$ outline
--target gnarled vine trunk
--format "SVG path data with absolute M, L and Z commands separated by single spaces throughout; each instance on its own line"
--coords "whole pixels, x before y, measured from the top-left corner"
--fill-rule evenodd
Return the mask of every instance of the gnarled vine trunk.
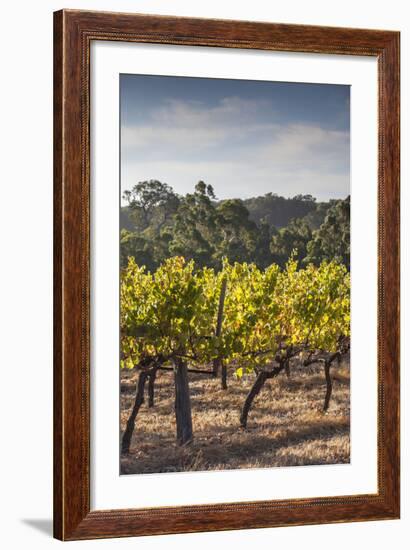
M 332 393 L 332 379 L 330 373 L 330 368 L 334 360 L 337 360 L 340 366 L 341 358 L 340 353 L 337 353 L 326 359 L 324 363 L 324 367 L 326 382 L 326 392 L 323 409 L 325 411 L 329 410 L 328 409 Z
M 326 386 L 327 386 L 323 410 L 326 411 L 328 409 L 332 391 L 332 380 L 330 374 L 330 365 L 329 361 L 325 361 L 324 366 L 325 375 L 326 381 Z
M 227 388 L 227 367 L 225 362 L 223 361 L 221 361 L 221 385 L 222 389 L 226 390 Z
M 130 449 L 131 440 L 135 426 L 135 421 L 139 410 L 144 401 L 144 393 L 145 385 L 148 374 L 146 371 L 141 371 L 139 375 L 135 400 L 131 414 L 128 419 L 125 431 L 122 438 L 122 442 L 121 449 L 123 454 L 128 454 Z
M 272 378 L 276 376 L 284 369 L 285 365 L 285 361 L 283 361 L 276 367 L 275 367 L 270 371 L 260 371 L 253 385 L 246 398 L 240 417 L 240 424 L 242 428 L 246 428 L 247 426 L 248 415 L 253 403 L 254 399 L 260 392 L 263 386 L 268 378 Z
M 240 423 L 241 427 L 246 428 L 247 424 L 248 414 L 253 402 L 255 398 L 259 393 L 263 386 L 267 378 L 267 372 L 261 371 L 258 375 L 253 385 L 246 398 L 241 414 L 240 419 Z
M 151 408 L 154 406 L 155 388 L 155 383 L 157 372 L 157 368 L 154 367 L 151 371 L 149 375 L 148 386 L 148 407 Z
M 190 396 L 187 364 L 179 359 L 175 361 L 174 375 L 175 387 L 175 409 L 177 438 L 177 442 L 181 445 L 189 443 L 193 438 L 192 420 Z

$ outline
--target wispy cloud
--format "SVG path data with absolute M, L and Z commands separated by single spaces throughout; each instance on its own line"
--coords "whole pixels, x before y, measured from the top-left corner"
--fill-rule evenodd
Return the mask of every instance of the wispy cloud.
M 222 198 L 232 196 L 249 196 L 266 193 L 270 191 L 288 195 L 300 193 L 311 193 L 323 198 L 347 195 L 349 186 L 349 132 L 340 130 L 326 129 L 317 124 L 285 122 L 276 116 L 275 107 L 271 102 L 231 96 L 221 98 L 214 106 L 201 101 L 190 101 L 168 100 L 152 112 L 150 118 L 140 125 L 136 123 L 124 125 L 121 132 L 122 154 L 122 186 L 124 190 L 138 181 L 154 178 L 166 181 L 181 193 L 188 192 L 199 179 L 203 179 L 214 186 L 218 195 Z
M 240 123 L 246 121 L 253 121 L 258 114 L 266 113 L 267 109 L 272 115 L 272 105 L 268 101 L 261 99 L 255 100 L 242 98 L 235 96 L 221 98 L 219 102 L 214 106 L 210 106 L 198 101 L 183 101 L 172 99 L 165 102 L 165 104 L 153 113 L 153 120 L 159 123 L 165 123 L 171 125 L 181 125 L 184 127 L 195 127 L 198 125 L 210 125 L 221 126 L 225 124 Z
M 254 122 L 259 118 L 263 118 L 269 108 L 269 103 L 261 100 L 257 101 L 248 100 L 235 97 L 222 98 L 216 106 L 210 107 L 198 101 L 183 102 L 176 100 L 170 100 L 153 112 L 149 124 L 141 125 L 135 124 L 131 126 L 124 125 L 121 134 L 123 147 L 151 147 L 154 143 L 157 149 L 172 144 L 193 147 L 202 149 L 212 146 L 216 147 L 223 143 L 227 145 L 241 137 L 248 138 L 253 134 L 270 130 L 274 131 L 274 125 Z

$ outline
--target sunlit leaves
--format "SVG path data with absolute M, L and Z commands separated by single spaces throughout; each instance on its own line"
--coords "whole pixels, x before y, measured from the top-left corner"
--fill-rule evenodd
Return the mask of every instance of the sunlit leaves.
M 350 279 L 348 271 L 341 263 L 324 262 L 317 267 L 311 265 L 299 270 L 296 261 L 291 257 L 283 270 L 274 263 L 262 271 L 253 263 L 230 263 L 225 260 L 221 271 L 217 272 L 209 268 L 196 268 L 193 261 L 187 262 L 181 257 L 176 256 L 167 260 L 152 274 L 140 267 L 131 258 L 121 277 L 121 346 L 123 367 L 133 367 L 146 357 L 159 355 L 171 358 L 179 356 L 203 366 L 217 357 L 236 367 L 238 378 L 255 368 L 268 366 L 292 349 L 336 351 L 340 337 L 350 335 Z M 220 336 L 216 336 L 215 331 L 220 293 L 224 278 L 227 282 Z

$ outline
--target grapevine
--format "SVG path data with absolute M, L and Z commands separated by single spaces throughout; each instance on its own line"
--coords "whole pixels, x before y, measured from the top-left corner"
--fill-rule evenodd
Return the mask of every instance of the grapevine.
M 173 369 L 175 382 L 175 409 L 178 443 L 185 444 L 193 439 L 189 383 L 189 373 L 217 375 L 221 373 L 222 388 L 226 388 L 226 365 L 234 366 L 237 380 L 246 375 L 256 375 L 255 382 L 247 397 L 240 415 L 240 425 L 246 428 L 248 415 L 254 399 L 268 379 L 289 371 L 290 360 L 298 357 L 304 365 L 314 362 L 324 362 L 327 390 L 324 409 L 328 407 L 331 391 L 330 366 L 347 350 L 350 333 L 350 276 L 345 266 L 335 261 L 324 261 L 318 266 L 311 265 L 301 268 L 292 256 L 283 269 L 274 263 L 263 270 L 252 263 L 230 263 L 224 259 L 221 271 L 199 266 L 176 255 L 166 260 L 152 273 L 137 265 L 132 257 L 121 273 L 121 367 L 140 371 L 135 402 L 123 439 L 122 452 L 128 452 L 137 414 L 143 400 L 145 382 L 149 382 L 149 406 L 154 404 L 154 384 L 158 369 Z M 206 370 L 206 365 L 212 365 L 212 370 Z

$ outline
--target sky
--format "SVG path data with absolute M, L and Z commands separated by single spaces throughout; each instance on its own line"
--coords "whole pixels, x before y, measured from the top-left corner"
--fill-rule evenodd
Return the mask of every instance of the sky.
M 270 192 L 287 197 L 303 194 L 310 194 L 321 200 L 346 197 L 350 192 L 350 87 L 342 85 L 314 84 L 140 75 L 120 75 L 121 144 L 121 191 L 129 189 L 138 182 L 153 179 L 169 184 L 179 194 L 191 193 L 199 180 L 212 185 L 218 199 L 259 196 Z

